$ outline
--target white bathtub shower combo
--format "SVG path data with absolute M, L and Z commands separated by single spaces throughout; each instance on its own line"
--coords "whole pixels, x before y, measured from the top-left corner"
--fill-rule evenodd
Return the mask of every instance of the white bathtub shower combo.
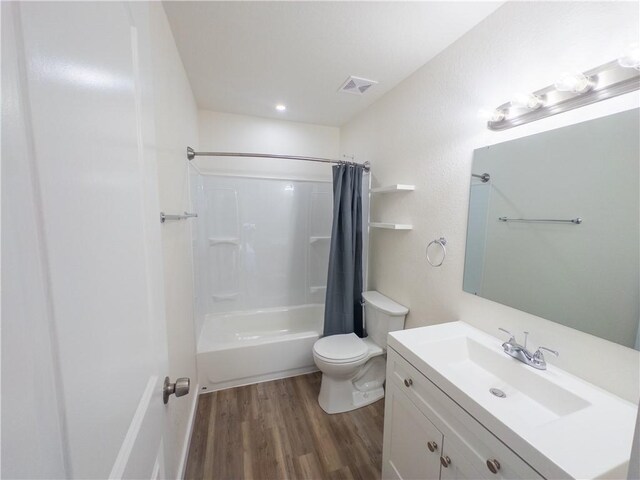
M 322 305 L 296 306 L 233 312 L 208 316 L 205 320 L 198 344 L 197 359 L 200 385 L 206 392 L 261 381 L 306 373 L 316 370 L 311 349 L 321 335 L 324 309 Z
M 196 314 L 198 382 L 203 392 L 316 371 L 311 348 L 322 334 L 332 212 L 332 187 L 329 182 L 204 175 L 194 170 L 191 180 L 194 193 L 194 206 L 199 216 L 194 225 L 194 256 L 196 288 Z
M 328 414 L 348 411 L 374 402 L 384 396 L 386 337 L 388 332 L 403 328 L 407 309 L 376 292 L 364 292 L 367 338 L 361 339 L 354 334 L 338 335 L 322 339 L 326 287 L 333 209 L 332 184 L 327 181 L 306 181 L 206 174 L 196 168 L 191 175 L 194 207 L 198 213 L 198 220 L 194 224 L 194 248 L 198 383 L 202 392 L 207 392 L 320 370 L 323 374 L 319 403 Z M 368 196 L 363 207 L 368 210 Z

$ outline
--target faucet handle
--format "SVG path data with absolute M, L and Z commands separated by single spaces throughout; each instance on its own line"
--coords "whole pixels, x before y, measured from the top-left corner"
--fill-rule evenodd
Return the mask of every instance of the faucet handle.
M 559 356 L 559 352 L 548 348 L 546 347 L 540 346 L 533 356 L 533 360 L 536 364 L 544 366 L 546 369 L 546 362 L 544 356 L 543 351 L 549 352 L 557 357 Z
M 536 356 L 538 353 L 540 356 L 544 356 L 543 355 L 542 351 L 546 351 L 556 356 L 557 357 L 559 357 L 559 352 L 548 348 L 543 346 L 540 346 L 536 352 Z
M 512 333 L 501 327 L 499 327 L 498 330 L 503 332 L 509 335 L 510 336 L 510 340 L 509 338 L 508 343 L 515 341 L 515 337 Z

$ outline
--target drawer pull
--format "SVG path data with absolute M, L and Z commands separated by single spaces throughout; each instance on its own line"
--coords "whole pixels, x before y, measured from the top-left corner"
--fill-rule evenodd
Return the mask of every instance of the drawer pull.
M 435 452 L 438 448 L 438 446 L 436 442 L 429 441 L 427 444 L 428 448 L 430 452 Z
M 493 474 L 497 474 L 500 469 L 500 464 L 497 459 L 486 460 L 486 464 L 488 468 Z
M 451 463 L 451 459 L 447 456 L 441 456 L 440 459 L 441 464 L 444 468 L 448 468 L 448 467 Z
M 404 384 L 406 387 L 410 387 L 413 383 L 412 379 L 410 378 L 406 379 L 404 379 Z

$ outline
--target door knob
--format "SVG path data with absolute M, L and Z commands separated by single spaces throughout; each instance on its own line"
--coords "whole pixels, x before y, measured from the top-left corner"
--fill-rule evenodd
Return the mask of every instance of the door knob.
M 406 379 L 404 379 L 404 384 L 406 387 L 410 387 L 413 383 L 412 379 L 410 378 Z
M 438 446 L 436 442 L 430 441 L 427 444 L 427 446 L 430 452 L 434 452 L 437 450 Z
M 176 397 L 180 397 L 185 395 L 189 393 L 190 387 L 190 379 L 186 377 L 182 377 L 177 379 L 175 383 L 171 383 L 169 377 L 165 377 L 163 388 L 163 400 L 164 404 L 168 403 L 170 395 L 175 394 Z
M 441 464 L 444 468 L 448 468 L 448 467 L 451 463 L 451 459 L 447 456 L 441 456 L 440 459 Z

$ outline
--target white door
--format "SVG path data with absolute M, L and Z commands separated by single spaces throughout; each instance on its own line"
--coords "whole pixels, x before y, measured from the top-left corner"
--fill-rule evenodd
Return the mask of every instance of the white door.
M 3 475 L 49 478 L 60 475 L 76 478 L 151 478 L 163 476 L 163 441 L 166 407 L 162 400 L 162 386 L 167 363 L 157 182 L 153 151 L 154 141 L 149 75 L 150 50 L 146 5 L 103 2 L 3 4 L 1 22 L 11 30 L 12 38 L 3 38 L 3 80 L 8 79 L 14 88 L 3 92 L 3 115 L 19 135 L 3 136 L 3 168 L 11 162 L 23 162 L 13 181 L 24 180 L 23 188 L 3 191 L 3 211 L 21 212 L 3 224 L 3 238 L 18 234 L 22 222 L 32 223 L 34 243 L 9 242 L 13 272 L 3 270 L 3 282 L 13 282 L 14 298 L 3 297 L 3 334 L 5 323 L 22 332 L 24 341 L 24 307 L 37 292 L 23 276 L 26 258 L 37 259 L 41 296 L 45 314 L 28 320 L 48 331 L 46 350 L 25 342 L 22 349 L 33 350 L 28 362 L 50 363 L 52 382 L 35 386 L 36 395 L 45 395 L 41 401 L 10 401 L 12 396 L 25 395 L 23 388 L 6 388 L 5 373 L 22 373 L 28 392 L 36 381 L 18 358 L 3 357 L 3 418 L 15 418 L 13 436 L 3 435 Z M 47 432 L 58 432 L 60 464 L 47 476 L 46 465 L 38 465 L 39 471 L 30 475 L 29 455 L 5 455 L 13 441 L 18 446 L 29 428 L 46 428 L 28 420 L 44 414 L 43 403 L 55 402 L 57 418 Z M 7 62 L 5 66 L 5 42 L 9 40 Z M 32 455 L 41 445 L 32 444 Z M 3 338 L 3 345 L 11 343 L 11 338 Z

